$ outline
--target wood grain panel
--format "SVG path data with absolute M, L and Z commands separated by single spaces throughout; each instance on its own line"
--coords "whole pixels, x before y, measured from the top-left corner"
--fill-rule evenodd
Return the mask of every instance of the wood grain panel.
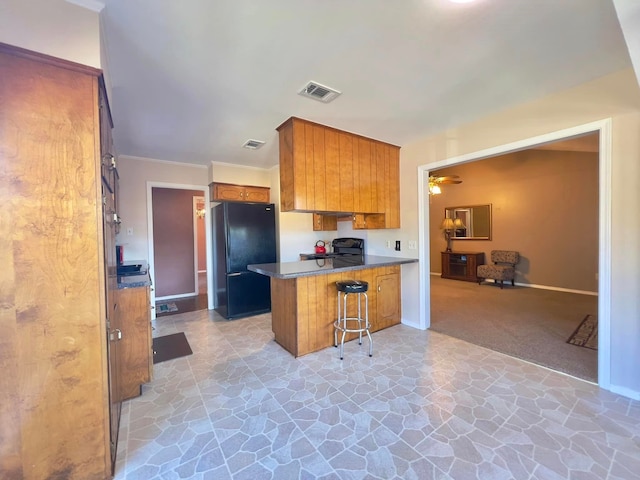
M 398 147 L 388 144 L 297 118 L 292 117 L 276 129 L 280 132 L 280 146 L 281 194 L 283 211 L 346 213 L 357 213 L 383 215 L 369 218 L 366 224 L 354 225 L 354 228 L 399 228 L 399 194 Z M 395 151 L 396 163 L 395 170 L 387 158 L 389 151 Z M 290 147 L 286 136 L 289 128 L 293 128 L 292 143 Z M 290 202 L 285 200 L 295 196 L 294 208 L 289 208 Z M 289 181 L 290 175 L 296 178 Z M 314 222 L 314 228 L 319 228 Z
M 271 303 L 272 329 L 274 333 L 276 342 L 295 356 L 298 356 L 297 340 L 298 334 L 298 323 L 296 319 L 297 311 L 297 296 L 296 279 L 283 279 L 271 278 Z
M 245 201 L 259 203 L 270 203 L 270 189 L 267 187 L 249 186 L 245 186 L 245 196 L 244 194 Z
M 358 138 L 358 174 L 355 180 L 356 194 L 359 198 L 359 213 L 373 213 L 372 206 L 372 192 L 371 159 L 371 141 L 363 138 Z
M 267 187 L 251 186 L 212 182 L 210 186 L 211 197 L 212 201 L 229 201 L 244 202 L 269 203 L 270 197 L 270 189 Z
M 311 125 L 313 151 L 312 155 L 313 161 L 312 181 L 314 186 L 314 204 L 313 209 L 317 211 L 327 211 L 326 194 L 326 179 L 325 132 L 325 128 L 317 125 Z
M 354 212 L 354 177 L 353 154 L 353 136 L 343 133 L 339 133 L 339 173 L 340 195 L 340 202 L 339 211 L 346 212 Z
M 105 479 L 110 473 L 108 436 L 105 431 L 109 413 L 105 353 L 106 337 L 102 239 L 101 234 L 101 196 L 99 183 L 98 94 L 97 78 L 52 65 L 0 53 L 0 70 L 3 74 L 0 91 L 0 201 L 3 210 L 0 235 L 7 243 L 0 283 L 10 307 L 2 309 L 3 354 L 0 358 L 3 371 L 12 372 L 14 392 L 3 405 L 2 436 L 9 439 L 12 446 L 7 457 L 3 454 L 0 467 L 21 478 Z
M 305 161 L 306 156 L 305 135 L 306 137 L 305 124 L 297 121 L 293 121 L 292 126 L 293 130 L 292 145 L 293 157 L 294 193 L 295 197 L 294 204 L 294 208 L 304 210 L 309 208 L 309 199 L 313 199 L 313 188 L 309 189 L 308 177 L 309 175 L 309 170 L 312 165 Z
M 384 153 L 385 145 L 379 142 L 372 142 L 371 162 L 372 168 L 372 211 L 380 213 L 384 213 L 385 193 L 385 181 L 386 183 Z
M 399 273 L 390 273 L 381 274 L 376 277 L 377 298 L 376 307 L 378 311 L 376 317 L 377 327 L 384 328 L 393 325 L 397 318 L 399 318 L 400 295 L 400 291 L 399 287 L 400 277 Z
M 338 132 L 332 129 L 324 129 L 324 136 L 325 164 L 325 183 L 324 183 L 326 202 L 326 210 L 336 212 L 340 211 L 341 206 L 340 193 L 340 149 Z
M 151 329 L 149 307 L 149 287 L 138 287 L 118 290 L 117 294 L 119 315 L 122 338 L 118 343 L 119 359 L 120 400 L 132 398 L 140 395 L 140 385 L 151 381 L 152 371 L 152 361 L 153 357 L 151 349 Z
M 333 215 L 324 215 L 317 213 L 312 214 L 313 228 L 314 231 L 333 231 L 337 230 L 337 216 Z
M 305 210 L 309 211 L 315 209 L 316 199 L 315 184 L 314 143 L 313 126 L 305 122 L 301 122 L 296 120 L 293 124 L 297 126 L 300 122 L 300 128 L 304 133 L 298 136 L 295 141 L 300 144 L 300 152 L 296 158 L 296 163 L 304 163 L 305 167 L 305 177 L 298 180 L 305 183 Z M 298 152 L 297 146 L 295 151 Z
M 294 165 L 293 135 L 294 131 L 292 122 L 288 122 L 279 128 L 279 161 L 280 166 L 279 170 L 280 180 L 280 202 L 282 211 L 290 211 L 296 208 L 295 196 L 297 189 L 301 186 L 295 184 L 295 174 L 301 175 L 304 179 L 304 172 L 300 173 Z
M 400 323 L 400 301 L 399 266 L 377 268 L 284 280 L 272 278 L 272 324 L 277 342 L 296 357 L 326 348 L 333 345 L 334 339 L 333 323 L 337 317 L 337 296 L 336 281 L 352 279 L 368 281 L 369 285 L 368 297 L 369 309 L 369 317 L 372 332 Z M 382 309 L 378 306 L 377 287 L 381 280 L 385 287 L 385 302 Z M 348 302 L 348 316 L 355 316 L 357 312 L 355 297 L 351 296 Z M 384 281 L 384 276 L 390 274 L 399 281 Z M 348 334 L 346 341 L 356 338 L 357 334 Z M 380 319 L 380 311 L 384 311 L 384 318 Z M 395 299 L 396 305 L 390 304 Z M 395 309 L 396 313 L 388 313 Z

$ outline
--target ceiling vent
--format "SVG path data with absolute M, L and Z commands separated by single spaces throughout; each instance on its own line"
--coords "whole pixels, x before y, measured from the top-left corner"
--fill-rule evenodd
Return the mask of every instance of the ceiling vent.
M 261 148 L 265 143 L 264 141 L 249 139 L 243 144 L 243 148 L 254 150 Z
M 298 92 L 300 95 L 314 99 L 320 101 L 324 103 L 329 103 L 342 93 L 341 92 L 329 87 L 320 84 L 316 82 L 311 81 L 306 85 Z

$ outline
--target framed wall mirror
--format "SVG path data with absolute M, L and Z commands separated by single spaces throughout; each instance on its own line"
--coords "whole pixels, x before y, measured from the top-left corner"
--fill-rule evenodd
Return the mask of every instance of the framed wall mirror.
M 492 221 L 491 204 L 483 205 L 461 206 L 451 207 L 445 207 L 445 217 L 454 219 L 457 228 L 452 233 L 451 240 L 491 240 L 491 225 Z

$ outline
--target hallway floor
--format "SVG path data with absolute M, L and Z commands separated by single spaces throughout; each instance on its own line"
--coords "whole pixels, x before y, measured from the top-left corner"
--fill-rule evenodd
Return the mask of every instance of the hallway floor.
M 361 348 L 354 341 L 345 345 L 345 359 L 340 361 L 333 347 L 295 359 L 273 341 L 270 314 L 228 321 L 207 310 L 171 316 L 156 322 L 154 337 L 184 331 L 194 354 L 154 365 L 154 380 L 143 388 L 143 396 L 124 402 L 115 479 L 330 479 L 640 479 L 640 403 L 599 389 L 596 385 L 437 333 L 399 325 L 373 334 L 375 356 L 368 358 L 366 340 Z

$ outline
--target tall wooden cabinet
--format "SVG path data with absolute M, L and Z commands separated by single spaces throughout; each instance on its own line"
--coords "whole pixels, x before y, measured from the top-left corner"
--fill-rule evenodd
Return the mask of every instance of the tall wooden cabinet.
M 399 147 L 297 118 L 292 117 L 277 128 L 279 135 L 281 211 L 293 211 L 336 214 L 337 213 L 354 214 L 354 228 L 400 228 L 399 181 Z M 315 228 L 317 217 L 314 221 Z
M 110 408 L 110 363 L 107 328 L 113 302 L 111 293 L 115 284 L 115 262 L 111 232 L 115 232 L 116 217 L 105 218 L 102 213 L 113 208 L 103 194 L 101 148 L 109 134 L 101 128 L 99 70 L 0 44 L 0 253 L 1 264 L 0 285 L 2 307 L 0 311 L 0 444 L 0 478 L 40 479 L 47 478 L 84 479 L 105 479 L 111 476 L 119 411 Z

